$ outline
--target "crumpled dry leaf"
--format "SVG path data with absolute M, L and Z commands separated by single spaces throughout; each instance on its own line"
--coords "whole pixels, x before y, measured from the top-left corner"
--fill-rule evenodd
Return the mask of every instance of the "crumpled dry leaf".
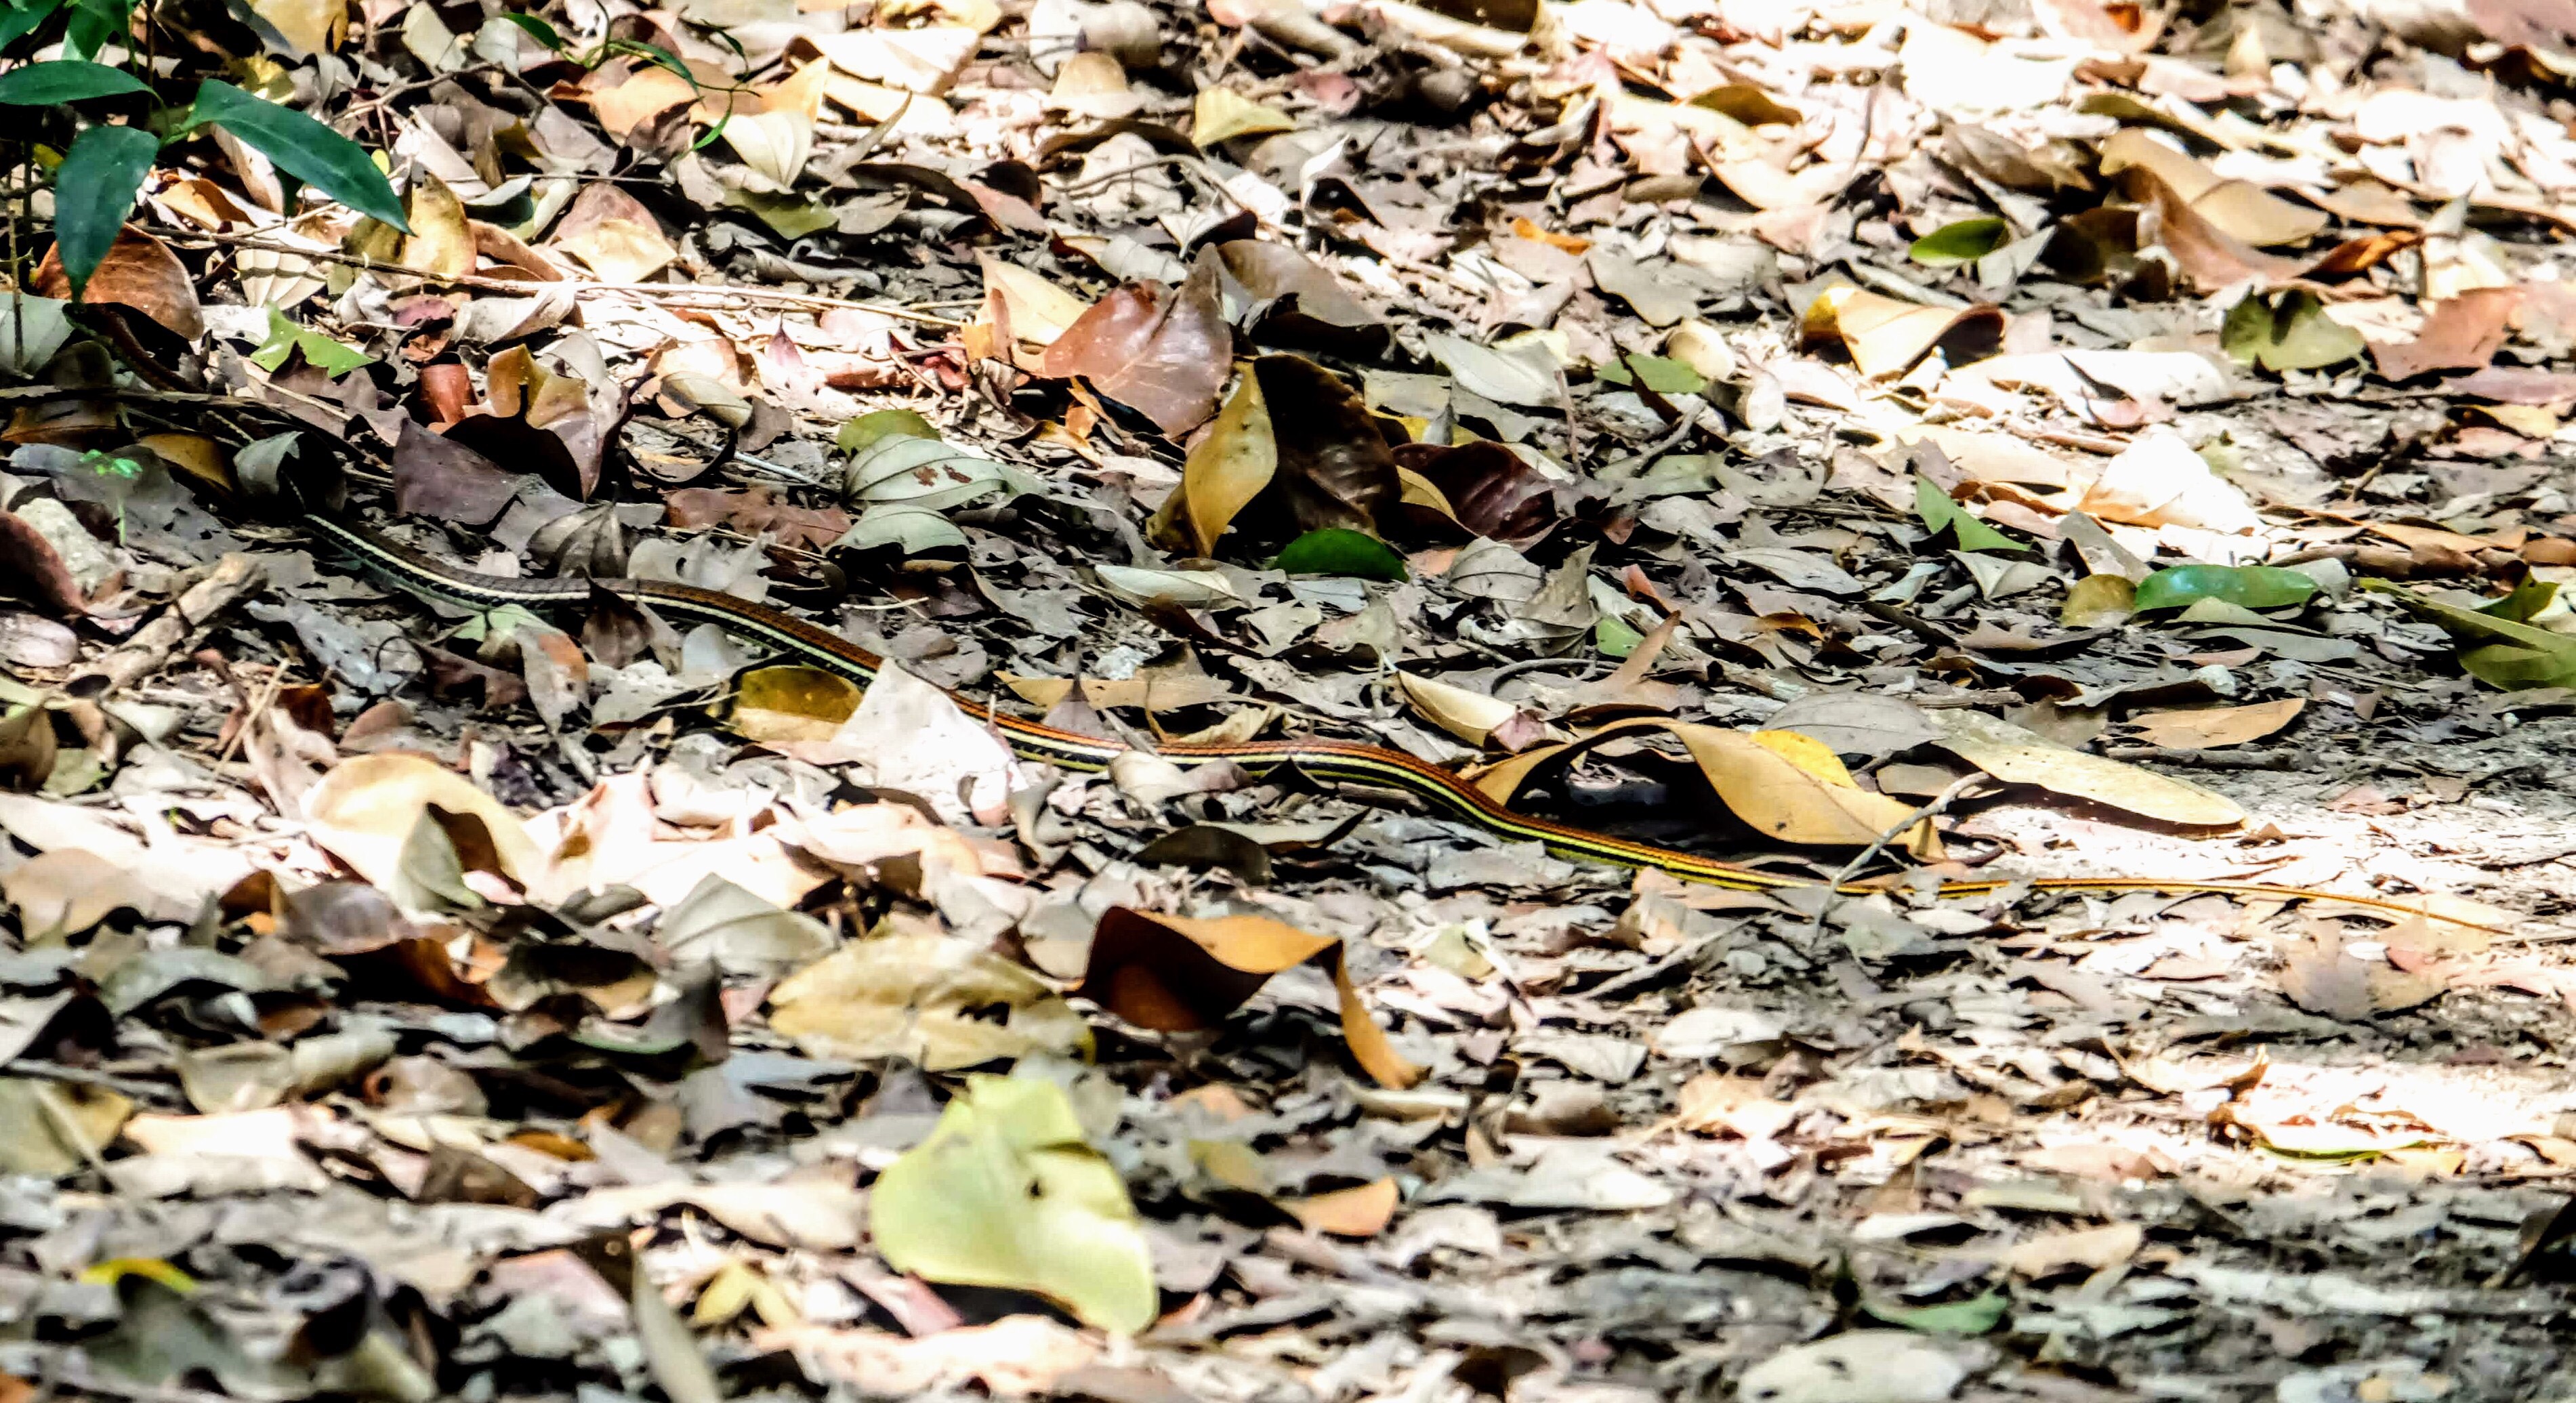
M 515 814 L 461 776 L 416 753 L 388 752 L 351 757 L 331 769 L 304 799 L 305 814 L 315 841 L 375 886 L 391 891 L 400 885 L 405 847 L 433 805 L 451 815 L 480 822 L 498 873 L 524 885 L 540 870 L 541 853 Z

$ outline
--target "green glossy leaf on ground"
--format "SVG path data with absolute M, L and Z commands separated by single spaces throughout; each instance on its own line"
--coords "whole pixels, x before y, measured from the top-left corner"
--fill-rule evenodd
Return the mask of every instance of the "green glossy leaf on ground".
M 201 84 L 193 108 L 191 122 L 218 124 L 274 163 L 283 172 L 318 189 L 344 205 L 409 234 L 404 205 L 365 148 L 309 116 L 252 95 L 220 80 L 208 79 Z
M 1996 216 L 1959 221 L 1945 226 L 1914 241 L 1909 248 L 1909 258 L 1932 268 L 1950 268 L 1973 262 L 2004 246 L 2010 240 L 2011 232 L 2006 221 Z
M 73 60 L 55 60 L 32 64 L 0 75 L 0 105 L 48 106 L 87 99 L 148 91 L 144 84 L 122 70 L 98 63 Z
M 885 1169 L 870 1194 L 870 1232 L 887 1265 L 933 1282 L 1024 1290 L 1048 1297 L 1088 1324 L 1127 1334 L 1154 1322 L 1159 1300 L 1150 1254 L 1119 1172 L 1087 1142 L 1065 1091 L 1049 1080 L 978 1075 L 950 1102 L 929 1137 Z
M 2290 291 L 2269 302 L 2258 296 L 2248 296 L 2229 311 L 2222 328 L 2221 345 L 2239 364 L 2256 365 L 2275 371 L 2321 369 L 2360 357 L 2366 346 L 2360 334 L 2327 316 L 2321 302 L 2309 292 Z
M 1971 1300 L 1924 1306 L 1907 1306 L 1889 1300 L 1865 1299 L 1862 1308 L 1864 1313 L 1876 1319 L 1921 1333 L 1958 1336 L 1974 1336 L 1989 1333 L 2000 1323 L 2010 1308 L 2010 1300 L 2003 1292 L 1990 1292 Z
M 2060 614 L 2060 623 L 2069 628 L 2087 628 L 2123 621 L 2135 612 L 2135 586 L 2126 577 L 2113 574 L 2096 574 L 2080 580 L 2070 589 Z
M 157 155 L 160 143 L 148 131 L 126 126 L 96 126 L 83 131 L 72 144 L 56 174 L 57 231 L 61 261 L 76 298 L 107 255 Z
M 269 329 L 267 339 L 248 357 L 254 364 L 273 373 L 283 367 L 291 351 L 301 351 L 306 362 L 321 370 L 331 379 L 373 362 L 374 358 L 333 339 L 289 321 L 273 308 L 268 311 Z
M 2302 604 L 2319 589 L 2314 579 L 2293 569 L 2265 566 L 2230 566 L 2195 564 L 2155 571 L 2136 586 L 2132 607 L 2139 612 L 2185 607 L 2204 599 L 2215 599 L 2247 609 L 2266 609 Z
M 855 454 L 884 438 L 897 436 L 935 440 L 940 437 L 938 430 L 919 412 L 905 408 L 891 408 L 871 412 L 846 421 L 835 436 L 836 447 L 842 452 Z
M 1632 626 L 1617 617 L 1605 614 L 1596 622 L 1594 630 L 1596 648 L 1607 657 L 1625 659 L 1631 655 L 1643 640 L 1643 635 Z
M 1949 531 L 1961 549 L 1973 551 L 2019 551 L 2026 548 L 1964 509 L 1944 491 L 1929 481 L 1917 477 L 1917 506 L 1919 516 L 1932 532 Z
M 1374 536 L 1347 528 L 1325 528 L 1304 533 L 1281 550 L 1274 567 L 1289 574 L 1318 574 L 1401 582 L 1409 576 L 1402 555 Z

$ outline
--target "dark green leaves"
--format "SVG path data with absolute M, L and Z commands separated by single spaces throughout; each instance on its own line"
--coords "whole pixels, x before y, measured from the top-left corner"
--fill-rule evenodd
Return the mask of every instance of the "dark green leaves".
M 1945 492 L 1928 480 L 1917 477 L 1917 510 L 1926 527 L 1934 532 L 1949 531 L 1960 549 L 1974 551 L 2019 551 L 2025 547 L 1964 509 Z
M 1276 568 L 1290 574 L 1320 574 L 1400 582 L 1408 577 L 1403 557 L 1386 543 L 1366 533 L 1346 528 L 1325 528 L 1307 532 L 1289 543 L 1277 558 Z
M 159 142 L 150 132 L 126 126 L 96 126 L 79 133 L 56 173 L 57 234 L 61 261 L 77 298 L 110 249 L 159 150 Z
M 2266 566 L 2228 566 L 2195 564 L 2155 571 L 2137 586 L 2132 607 L 2139 612 L 2185 607 L 2206 598 L 2250 609 L 2275 608 L 2303 603 L 2318 590 L 2315 580 L 2295 570 Z
M 348 206 L 406 233 L 410 232 L 401 202 L 363 147 L 308 116 L 251 95 L 227 83 L 208 78 L 200 86 L 190 123 L 217 123 L 270 159 L 280 170 L 319 189 Z
M 91 98 L 145 92 L 145 85 L 122 70 L 93 62 L 57 60 L 27 65 L 0 76 L 0 105 L 49 106 Z
M 0 47 L 4 47 L 32 32 L 61 8 L 62 0 L 24 0 L 24 3 L 13 3 L 0 12 Z

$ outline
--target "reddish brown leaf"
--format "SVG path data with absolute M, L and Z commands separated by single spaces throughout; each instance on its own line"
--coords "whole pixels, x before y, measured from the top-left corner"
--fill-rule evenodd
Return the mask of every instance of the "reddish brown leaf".
M 122 230 L 78 299 L 83 303 L 117 305 L 135 310 L 187 341 L 203 336 L 206 325 L 191 275 L 167 246 L 148 234 L 129 228 Z M 49 249 L 35 276 L 35 289 L 44 296 L 66 299 L 71 296 L 69 280 L 63 270 L 56 250 Z
M 2518 287 L 2469 289 L 2457 297 L 2433 305 L 2414 340 L 2408 343 L 2370 343 L 2369 350 L 2381 374 L 2391 380 L 2403 380 L 2438 370 L 2483 370 L 2511 336 L 2509 323 L 2522 295 Z
M 1551 482 L 1503 444 L 1480 441 L 1451 447 L 1428 444 L 1401 445 L 1394 450 L 1395 461 L 1433 483 L 1447 499 L 1459 524 L 1476 533 L 1523 549 L 1545 537 L 1563 517 Z
M 397 510 L 469 526 L 485 526 L 497 518 L 531 479 L 507 472 L 477 450 L 405 420 L 401 426 L 394 456 L 393 473 Z
M 1084 378 L 1098 391 L 1142 413 L 1166 434 L 1176 437 L 1210 418 L 1230 369 L 1233 335 L 1223 318 L 1218 289 L 1218 259 L 1204 252 L 1186 281 L 1165 299 L 1148 284 L 1129 284 L 1102 298 L 1047 348 L 1040 372 L 1054 379 Z
M 86 612 L 86 598 L 65 563 L 44 536 L 23 519 L 10 512 L 0 511 L 0 580 L 29 601 L 49 606 L 59 614 L 76 616 Z

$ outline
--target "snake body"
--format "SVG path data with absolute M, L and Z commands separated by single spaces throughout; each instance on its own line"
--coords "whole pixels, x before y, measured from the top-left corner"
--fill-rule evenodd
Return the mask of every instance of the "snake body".
M 677 620 L 710 624 L 865 687 L 884 666 L 879 657 L 806 619 L 715 591 L 662 581 L 506 577 L 474 572 L 400 544 L 342 516 L 313 511 L 303 518 L 306 528 L 371 574 L 410 593 L 479 611 L 515 606 L 539 613 L 581 608 L 595 585 Z M 1684 881 L 1749 892 L 1823 887 L 1824 881 L 1753 868 L 1515 812 L 1448 770 L 1386 747 L 1314 738 L 1292 740 L 1164 744 L 1154 753 L 1177 762 L 1231 761 L 1256 774 L 1290 768 L 1318 780 L 1400 791 L 1506 839 L 1537 842 L 1560 857 L 1663 872 Z M 2017 884 L 2049 892 L 2212 894 L 2265 899 L 2338 902 L 2402 919 L 2426 913 L 2401 901 L 2271 884 L 2190 879 L 2046 876 L 1945 881 L 1938 890 L 1945 898 L 1986 896 Z M 1101 771 L 1130 746 L 1011 715 L 990 713 L 990 721 L 1019 756 L 1076 771 Z M 958 697 L 959 704 L 981 714 L 989 709 Z M 1839 890 L 1854 894 L 1875 888 L 1848 884 Z

